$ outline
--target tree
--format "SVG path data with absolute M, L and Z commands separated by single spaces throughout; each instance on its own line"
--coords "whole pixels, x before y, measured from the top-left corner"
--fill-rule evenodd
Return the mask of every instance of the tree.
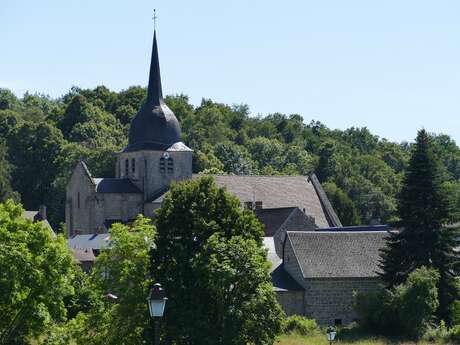
M 390 289 L 381 289 L 366 293 L 358 293 L 354 295 L 355 303 L 354 308 L 359 317 L 359 323 L 365 328 L 379 333 L 395 335 L 403 335 L 415 338 L 420 338 L 428 328 L 433 320 L 434 313 L 439 305 L 437 285 L 439 280 L 439 273 L 435 270 L 424 267 L 420 267 L 409 274 L 407 281 L 402 284 Z
M 344 226 L 359 225 L 360 223 L 360 219 L 359 214 L 352 200 L 339 188 L 332 182 L 327 182 L 322 185 L 337 214 L 339 218 Z
M 68 252 L 65 239 L 60 236 L 54 240 L 49 229 L 41 223 L 33 223 L 22 216 L 24 211 L 20 205 L 15 204 L 11 201 L 0 205 L 0 344 L 22 344 L 26 338 L 39 336 L 52 321 L 65 321 L 66 311 L 64 301 L 65 297 L 72 294 L 72 287 L 70 283 L 74 274 L 74 262 Z
M 10 198 L 16 200 L 20 199 L 19 198 L 18 194 L 14 192 L 11 186 L 11 172 L 12 168 L 7 158 L 7 148 L 4 142 L 0 140 L 0 202 L 3 202 Z
M 8 137 L 9 159 L 14 165 L 12 172 L 12 185 L 13 189 L 20 193 L 22 202 L 27 209 L 32 209 L 37 208 L 40 204 L 51 205 L 54 198 L 54 191 L 53 184 L 60 171 L 59 160 L 63 143 L 65 142 L 59 130 L 50 124 L 44 122 L 38 123 L 26 122 Z M 57 213 L 55 209 L 50 209 L 50 217 L 54 218 Z
M 449 197 L 443 191 L 439 163 L 432 151 L 430 138 L 425 130 L 421 130 L 418 134 L 413 152 L 403 182 L 403 186 L 398 198 L 397 213 L 400 219 L 396 224 L 400 231 L 391 234 L 387 248 L 383 250 L 381 266 L 383 270 L 381 277 L 390 287 L 403 283 L 411 272 L 417 268 L 423 266 L 435 268 L 441 275 L 438 283 L 440 304 L 438 310 L 438 317 L 450 321 L 449 309 L 458 294 L 455 284 L 455 278 L 459 273 L 459 257 L 455 250 L 457 231 L 453 228 L 445 226 L 449 218 Z
M 173 185 L 164 200 L 157 217 L 158 236 L 152 258 L 155 278 L 163 284 L 169 297 L 165 321 L 165 337 L 167 341 L 179 344 L 272 344 L 276 333 L 281 329 L 282 313 L 272 290 L 270 277 L 262 244 L 263 229 L 251 211 L 242 209 L 238 200 L 223 189 L 217 187 L 211 177 L 204 177 Z
M 110 248 L 102 251 L 97 259 L 91 275 L 92 288 L 102 300 L 107 293 L 112 293 L 118 297 L 116 303 L 106 300 L 96 305 L 88 313 L 80 313 L 77 317 L 80 329 L 74 332 L 78 344 L 103 345 L 119 345 L 122 338 L 124 345 L 141 345 L 149 342 L 152 337 L 152 331 L 150 325 L 150 317 L 146 300 L 152 281 L 150 274 L 150 252 L 154 246 L 155 229 L 150 220 L 140 215 L 136 219 L 131 228 L 121 224 L 114 224 L 110 230 Z

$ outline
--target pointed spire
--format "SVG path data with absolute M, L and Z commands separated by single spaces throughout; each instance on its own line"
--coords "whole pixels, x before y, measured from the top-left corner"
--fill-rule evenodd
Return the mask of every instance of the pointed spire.
M 149 81 L 147 93 L 147 103 L 151 103 L 154 105 L 159 105 L 163 100 L 160 71 L 158 51 L 156 36 L 156 31 L 155 29 L 154 34 L 152 52 L 150 68 Z

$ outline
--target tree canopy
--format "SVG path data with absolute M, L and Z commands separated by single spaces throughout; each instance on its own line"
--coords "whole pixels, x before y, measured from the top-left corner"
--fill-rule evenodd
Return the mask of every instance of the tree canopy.
M 0 205 L 0 344 L 22 344 L 30 337 L 36 337 L 42 334 L 51 323 L 61 321 L 65 321 L 67 312 L 65 304 L 65 298 L 73 293 L 73 288 L 71 284 L 74 274 L 74 264 L 73 259 L 68 251 L 64 238 L 60 235 L 57 239 L 53 238 L 51 231 L 40 222 L 33 223 L 23 217 L 23 208 L 10 200 Z
M 284 114 L 280 113 L 252 116 L 247 105 L 229 105 L 205 99 L 197 106 L 192 105 L 186 95 L 171 95 L 165 99 L 181 123 L 183 141 L 194 150 L 193 172 L 276 175 L 281 174 L 306 174 L 316 172 L 321 182 L 335 184 L 333 206 L 340 210 L 345 195 L 358 213 L 341 221 L 344 225 L 367 224 L 372 221 L 388 222 L 397 219 L 396 202 L 412 145 L 407 143 L 394 143 L 378 137 L 365 128 L 351 128 L 344 130 L 334 130 L 317 121 L 305 122 L 300 114 Z M 85 158 L 94 176 L 113 177 L 115 156 L 126 144 L 130 121 L 141 106 L 146 94 L 145 87 L 134 86 L 115 93 L 102 85 L 92 89 L 72 88 L 68 93 L 56 100 L 40 94 L 26 94 L 20 99 L 7 89 L 0 89 L 0 133 L 5 143 L 0 145 L 0 160 L 3 149 L 6 163 L 0 169 L 0 193 L 10 195 L 14 190 L 26 208 L 35 209 L 42 203 L 47 203 L 50 221 L 55 227 L 64 220 L 65 186 L 72 170 L 80 158 Z M 433 133 L 433 151 L 440 159 L 447 189 L 456 203 L 460 205 L 460 149 L 448 135 Z M 453 220 L 460 219 L 458 213 Z
M 241 209 L 239 201 L 223 189 L 217 187 L 212 178 L 204 177 L 173 185 L 164 200 L 157 217 L 158 236 L 152 258 L 153 275 L 166 289 L 169 298 L 165 320 L 165 339 L 180 344 L 272 344 L 276 335 L 281 330 L 282 312 L 276 301 L 272 287 L 266 253 L 262 246 L 263 229 L 251 211 Z
M 450 307 L 458 295 L 455 283 L 455 277 L 459 275 L 460 258 L 456 250 L 458 231 L 453 227 L 446 226 L 451 219 L 450 214 L 451 209 L 449 205 L 450 199 L 442 187 L 445 176 L 442 172 L 441 165 L 433 150 L 432 140 L 424 129 L 417 134 L 416 144 L 413 150 L 398 198 L 397 214 L 398 218 L 396 225 L 399 231 L 392 234 L 389 240 L 389 245 L 383 252 L 382 267 L 384 271 L 381 276 L 391 287 L 403 283 L 412 271 L 423 266 L 435 268 L 440 273 L 439 286 L 439 306 L 438 315 L 445 320 L 450 320 Z

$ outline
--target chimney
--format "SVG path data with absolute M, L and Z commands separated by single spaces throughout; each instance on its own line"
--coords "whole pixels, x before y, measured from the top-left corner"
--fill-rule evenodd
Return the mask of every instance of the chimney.
M 38 213 L 42 221 L 46 220 L 47 218 L 46 212 L 47 208 L 45 205 L 41 205 L 40 204 Z

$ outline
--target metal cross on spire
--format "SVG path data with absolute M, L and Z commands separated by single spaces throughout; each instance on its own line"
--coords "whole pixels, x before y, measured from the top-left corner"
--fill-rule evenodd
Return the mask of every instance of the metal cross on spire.
M 152 18 L 154 22 L 154 30 L 156 30 L 156 28 L 157 18 L 158 18 L 156 14 L 156 9 L 154 9 L 154 16 Z

